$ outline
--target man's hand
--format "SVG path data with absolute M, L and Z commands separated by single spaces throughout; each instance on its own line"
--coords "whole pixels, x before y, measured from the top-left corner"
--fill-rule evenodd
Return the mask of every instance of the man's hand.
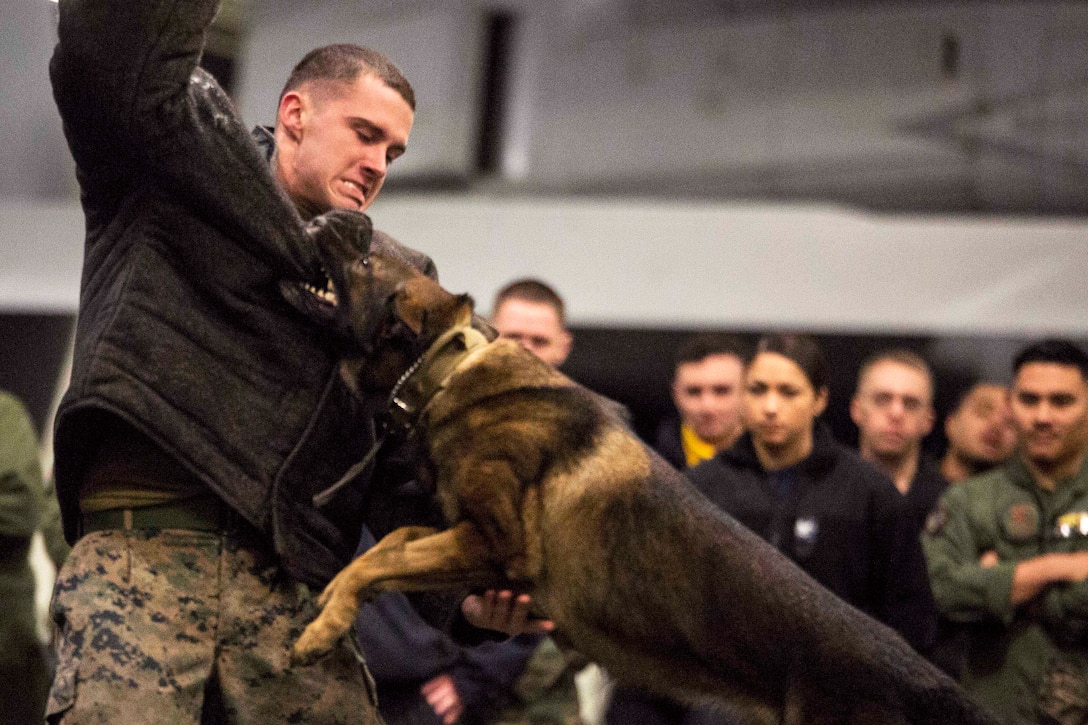
M 452 677 L 447 674 L 441 674 L 423 684 L 419 690 L 444 725 L 452 725 L 457 722 L 463 712 L 464 707 L 460 696 L 457 691 Z
M 482 595 L 471 595 L 462 601 L 461 610 L 466 620 L 476 627 L 499 631 L 510 635 L 551 632 L 554 628 L 554 623 L 548 620 L 530 618 L 531 597 L 527 594 L 514 595 L 510 590 L 489 590 Z
M 1073 553 L 1054 553 L 1046 554 L 1019 562 L 1015 568 L 1010 598 L 1012 605 L 1017 606 L 1031 600 L 1053 582 L 1067 582 L 1072 583 L 1084 581 L 1088 576 L 1088 552 L 1075 552 Z

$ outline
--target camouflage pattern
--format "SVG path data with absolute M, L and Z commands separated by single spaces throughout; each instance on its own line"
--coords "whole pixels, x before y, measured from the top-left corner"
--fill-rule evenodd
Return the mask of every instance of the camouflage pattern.
M 1048 671 L 1042 676 L 1038 706 L 1041 722 L 1054 723 L 1061 725 L 1083 725 L 1085 721 L 1085 714 L 1088 710 L 1088 657 L 1076 652 L 1064 652 L 1055 656 Z
M 352 637 L 345 637 L 335 651 L 309 668 L 289 668 L 289 648 L 316 613 L 314 598 L 305 586 L 289 583 L 273 557 L 251 534 L 226 534 L 181 530 L 113 530 L 90 533 L 77 542 L 57 579 L 51 610 L 57 629 L 57 671 L 49 701 L 48 722 L 68 725 L 132 723 L 208 723 L 255 724 L 282 723 L 379 725 L 374 686 Z
M 585 662 L 571 662 L 550 637 L 545 637 L 534 652 L 525 669 L 513 686 L 514 701 L 504 708 L 495 721 L 495 725 L 582 725 L 577 690 L 574 677 Z

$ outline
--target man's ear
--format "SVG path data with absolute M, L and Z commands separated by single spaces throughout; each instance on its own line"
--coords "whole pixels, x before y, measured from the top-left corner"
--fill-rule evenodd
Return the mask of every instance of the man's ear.
M 923 437 L 931 432 L 936 421 L 936 414 L 931 405 L 927 408 L 925 427 L 923 434 Z
M 556 366 L 557 367 L 565 362 L 571 351 L 573 343 L 573 336 L 568 330 L 564 329 L 561 334 L 557 344 L 560 352 L 558 356 L 560 359 Z
M 855 425 L 860 425 L 861 414 L 859 398 L 855 395 L 851 400 L 849 410 L 850 416 Z
M 300 140 L 304 124 L 307 104 L 304 95 L 295 89 L 284 94 L 280 101 L 277 114 L 277 127 L 283 130 L 285 134 L 295 142 Z
M 672 401 L 677 411 L 679 412 L 681 408 L 680 401 L 680 392 L 675 375 L 670 382 L 669 388 Z

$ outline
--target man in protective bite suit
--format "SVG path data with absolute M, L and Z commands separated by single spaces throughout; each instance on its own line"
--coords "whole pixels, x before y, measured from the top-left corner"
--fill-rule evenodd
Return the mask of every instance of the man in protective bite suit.
M 345 638 L 334 654 L 309 668 L 288 668 L 288 649 L 315 611 L 313 595 L 352 557 L 367 506 L 383 496 L 382 466 L 369 465 L 318 508 L 313 497 L 339 481 L 376 441 L 372 401 L 357 401 L 340 381 L 332 342 L 280 298 L 280 281 L 326 282 L 310 234 L 350 233 L 361 253 L 371 248 L 399 256 L 433 276 L 433 263 L 364 224 L 337 225 L 334 218 L 306 227 L 306 220 L 333 209 L 365 210 L 380 190 L 389 164 L 405 150 L 415 113 L 412 87 L 384 56 L 356 46 L 331 46 L 311 53 L 296 67 L 281 97 L 274 136 L 264 133 L 256 144 L 211 76 L 198 67 L 205 35 L 219 4 L 214 0 L 123 2 L 116 0 L 62 0 L 51 79 L 80 184 L 88 231 L 71 384 L 57 413 L 55 479 L 72 553 L 58 577 L 52 612 L 59 628 L 58 665 L 47 712 L 53 721 L 377 723 L 372 684 L 357 649 Z M 484 609 L 477 621 L 517 630 L 525 621 L 525 605 Z

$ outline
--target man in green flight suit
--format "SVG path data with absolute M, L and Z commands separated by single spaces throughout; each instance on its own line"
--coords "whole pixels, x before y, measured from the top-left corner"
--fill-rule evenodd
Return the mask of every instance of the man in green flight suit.
M 0 723 L 37 723 L 43 719 L 49 680 L 43 645 L 36 635 L 35 600 L 35 580 L 28 558 L 32 538 L 42 519 L 43 487 L 36 433 L 30 418 L 22 403 L 9 393 L 0 390 L 0 600 L 3 604 L 0 614 Z
M 928 521 L 923 540 L 935 599 L 946 618 L 967 625 L 968 652 L 960 681 L 970 694 L 1006 723 L 1084 723 L 1088 717 L 1088 465 L 1088 354 L 1066 340 L 1048 340 L 1027 346 L 1014 359 L 1010 402 L 1018 437 L 1017 454 L 1005 465 L 948 489 Z

